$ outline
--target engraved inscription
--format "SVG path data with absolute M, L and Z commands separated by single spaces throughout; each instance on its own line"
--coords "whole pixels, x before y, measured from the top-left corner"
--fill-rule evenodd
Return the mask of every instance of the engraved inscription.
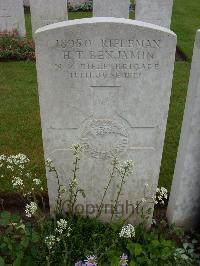
M 83 146 L 86 153 L 89 157 L 101 159 L 106 159 L 112 157 L 113 155 L 122 153 L 127 150 L 128 142 L 128 134 L 125 128 L 118 122 L 112 120 L 106 119 L 94 119 L 88 123 L 84 128 L 81 133 L 81 143 Z
M 57 51 L 60 51 L 60 57 L 55 64 L 55 70 L 64 72 L 67 76 L 67 78 L 74 79 L 117 79 L 121 78 L 126 79 L 137 79 L 147 72 L 152 71 L 158 71 L 160 68 L 160 63 L 157 56 L 162 44 L 162 40 L 148 39 L 135 39 L 137 38 L 129 39 L 92 39 L 56 40 L 55 46 Z

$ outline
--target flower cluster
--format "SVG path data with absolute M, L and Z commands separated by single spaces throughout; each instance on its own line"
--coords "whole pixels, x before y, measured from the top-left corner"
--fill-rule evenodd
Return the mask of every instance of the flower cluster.
M 19 177 L 13 177 L 12 182 L 13 188 L 18 187 L 19 187 L 20 190 L 23 186 L 24 188 L 23 180 Z
M 120 266 L 128 266 L 128 256 L 125 254 L 123 254 L 120 258 Z
M 8 31 L 0 32 L 0 61 L 20 60 L 29 60 L 34 61 L 35 59 L 35 53 L 34 42 L 26 39 L 27 38 L 21 38 L 16 30 L 12 31 Z
M 69 186 L 73 189 L 77 187 L 78 187 L 78 181 L 75 177 L 74 180 L 73 178 L 69 184 Z
M 75 266 L 97 266 L 97 260 L 96 256 L 92 255 L 94 256 L 89 255 L 91 256 L 87 256 L 87 258 L 84 263 L 81 261 L 75 263 Z
M 7 158 L 7 162 L 11 164 L 20 165 L 18 166 L 22 169 L 24 168 L 24 164 L 28 163 L 30 161 L 28 157 L 26 155 L 19 153 L 20 154 L 8 156 Z
M 97 260 L 96 256 L 92 255 L 94 256 L 88 256 L 86 260 L 84 262 L 80 261 L 76 262 L 75 265 L 76 266 L 97 266 L 98 264 L 97 265 Z M 120 257 L 119 261 L 119 265 L 122 266 L 128 266 L 128 256 L 125 254 L 124 254 Z
M 122 165 L 121 163 L 119 170 L 122 176 L 123 175 L 128 175 L 132 173 L 132 169 L 134 166 L 134 164 L 132 160 L 126 160 L 128 161 L 124 161 Z
M 38 209 L 38 207 L 36 203 L 34 202 L 30 202 L 30 204 L 26 204 L 25 211 L 27 217 L 30 218 L 35 215 Z
M 41 184 L 41 180 L 37 178 L 35 178 L 34 177 L 33 182 L 36 186 L 39 186 Z
M 120 237 L 123 238 L 121 237 L 126 238 L 130 238 L 135 237 L 135 229 L 133 225 L 129 224 L 128 225 L 124 225 L 121 230 L 119 234 Z
M 54 235 L 50 235 L 46 237 L 45 238 L 45 244 L 46 244 L 48 249 L 51 250 L 55 244 L 56 240 Z
M 57 221 L 57 226 L 55 230 L 55 234 L 51 234 L 51 235 L 45 237 L 45 244 L 46 244 L 48 249 L 51 250 L 52 250 L 55 244 L 61 241 L 62 238 L 69 237 L 72 229 L 68 226 L 68 222 L 64 219 L 59 219 L 61 220 Z
M 11 156 L 3 155 L 5 154 L 0 155 L 0 170 L 2 170 L 1 178 L 8 177 L 11 179 L 11 182 L 14 190 L 16 190 L 21 193 L 22 191 L 22 195 L 25 196 L 29 195 L 32 193 L 30 191 L 34 192 L 35 189 L 43 191 L 43 187 L 41 185 L 42 181 L 38 178 L 36 178 L 36 175 L 31 173 L 29 167 L 30 167 L 29 163 L 30 161 L 28 157 L 24 154 L 20 153 L 16 155 L 9 155 Z M 29 188 L 29 192 L 25 191 L 28 187 Z
M 166 188 L 162 187 L 161 188 L 157 188 L 156 193 L 155 205 L 156 204 L 160 204 L 164 205 L 166 200 L 167 200 L 168 196 L 168 192 Z
M 29 161 L 28 157 L 25 155 L 20 153 L 16 155 L 12 155 L 8 156 L 4 155 L 5 154 L 0 155 L 0 168 L 3 168 L 1 167 L 6 166 L 6 168 L 12 172 L 14 171 L 16 166 L 20 169 L 24 169 L 26 163 L 30 162 Z
M 78 160 L 80 156 L 81 151 L 82 153 L 83 147 L 79 144 L 72 144 L 71 150 L 73 151 L 73 154 Z
M 59 219 L 61 220 L 57 221 L 57 226 L 55 230 L 55 232 L 59 233 L 60 235 L 64 233 L 69 237 L 70 235 L 70 233 L 72 229 L 69 227 L 68 226 L 68 222 L 64 219 Z

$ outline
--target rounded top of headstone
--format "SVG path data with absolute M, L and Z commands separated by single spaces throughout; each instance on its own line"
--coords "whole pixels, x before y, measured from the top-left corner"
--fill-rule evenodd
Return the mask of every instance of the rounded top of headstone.
M 132 25 L 144 28 L 160 31 L 170 35 L 176 37 L 176 34 L 172 31 L 169 29 L 156 25 L 153 24 L 140 21 L 122 18 L 106 17 L 94 17 L 92 18 L 87 18 L 72 20 L 65 21 L 56 23 L 49 25 L 43 27 L 38 29 L 35 34 L 37 35 L 41 33 L 56 29 L 65 28 L 65 27 L 90 24 L 110 23 L 115 23 L 125 25 Z
M 200 48 L 200 28 L 198 31 L 197 29 L 196 40 L 196 46 L 199 50 Z

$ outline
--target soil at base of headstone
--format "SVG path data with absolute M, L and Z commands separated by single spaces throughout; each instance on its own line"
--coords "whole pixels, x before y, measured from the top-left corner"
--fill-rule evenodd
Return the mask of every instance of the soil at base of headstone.
M 14 214 L 18 214 L 22 217 L 25 218 L 25 202 L 21 196 L 17 193 L 0 193 L 0 212 L 3 211 L 8 211 Z M 38 203 L 43 212 L 48 215 L 50 210 L 49 207 L 49 203 L 48 194 L 44 192 L 43 194 L 42 192 L 41 196 L 38 195 L 37 197 Z M 42 200 L 41 198 L 42 195 Z

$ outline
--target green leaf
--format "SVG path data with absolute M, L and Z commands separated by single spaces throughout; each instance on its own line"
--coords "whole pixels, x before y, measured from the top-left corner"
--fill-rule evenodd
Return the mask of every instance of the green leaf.
M 4 266 L 5 264 L 4 260 L 1 256 L 0 258 L 0 266 Z
M 141 255 L 142 251 L 142 249 L 141 245 L 136 243 L 135 245 L 134 243 L 135 249 L 135 256 L 137 256 Z
M 163 257 L 169 257 L 172 253 L 170 248 L 166 247 L 162 250 L 161 255 Z
M 129 263 L 129 266 L 137 266 L 136 262 L 132 261 Z
M 14 266 L 21 266 L 21 258 L 17 257 L 14 262 L 13 265 Z
M 131 255 L 136 256 L 136 257 L 141 255 L 142 251 L 142 247 L 141 245 L 137 243 L 133 243 L 129 242 L 127 246 L 128 249 L 131 254 Z
M 1 211 L 0 223 L 1 225 L 6 226 L 10 223 L 11 214 L 9 212 L 5 211 L 3 211 L 2 213 Z
M 112 257 L 111 264 L 111 266 L 114 266 L 119 265 L 119 259 L 116 255 L 115 257 Z
M 26 248 L 27 248 L 29 244 L 29 238 L 25 236 L 23 238 L 22 236 L 21 245 Z
M 32 234 L 32 241 L 34 242 L 38 242 L 40 238 L 40 235 L 36 232 L 34 231 Z

